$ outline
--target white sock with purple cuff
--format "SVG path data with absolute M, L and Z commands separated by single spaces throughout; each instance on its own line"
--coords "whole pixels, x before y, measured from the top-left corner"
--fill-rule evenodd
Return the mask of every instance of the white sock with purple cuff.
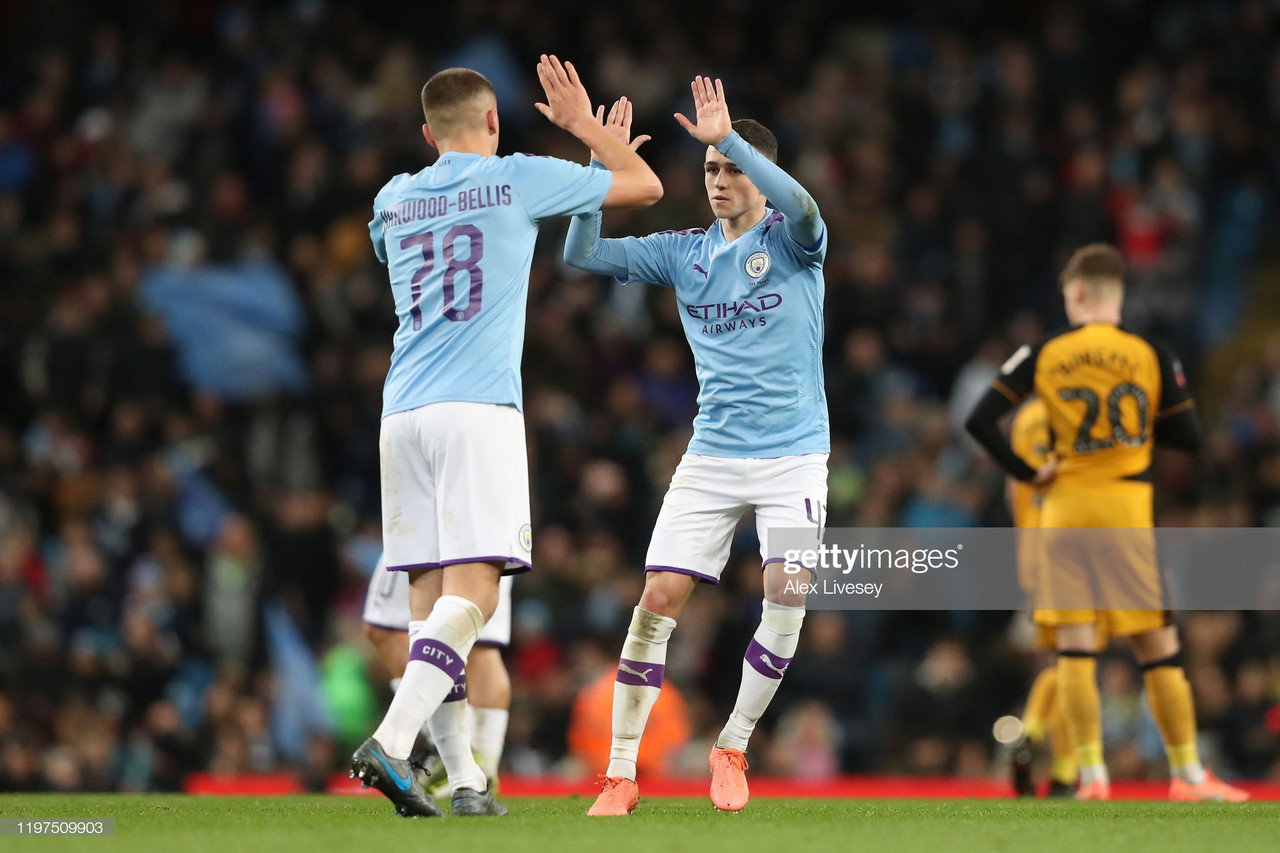
M 390 757 L 407 760 L 419 730 L 439 707 L 464 669 L 466 659 L 484 623 L 481 612 L 474 603 L 457 596 L 440 596 L 427 620 L 410 622 L 410 658 L 400 685 L 382 722 L 373 735 Z
M 717 747 L 744 751 L 756 725 L 772 700 L 795 653 L 805 612 L 805 607 L 790 607 L 772 603 L 766 600 L 763 607 L 761 622 L 750 643 L 744 658 L 740 690 L 733 710 L 716 743 Z
M 636 607 L 619 663 L 614 690 L 610 761 L 606 774 L 611 777 L 621 776 L 634 781 L 640 741 L 650 712 L 658 697 L 664 676 L 667 643 L 677 622 L 673 619 Z

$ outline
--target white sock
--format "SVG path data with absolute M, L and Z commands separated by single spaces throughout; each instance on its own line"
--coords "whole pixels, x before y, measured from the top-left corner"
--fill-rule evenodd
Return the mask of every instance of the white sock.
M 1190 784 L 1195 785 L 1201 784 L 1206 780 L 1207 776 L 1203 763 L 1197 760 L 1197 761 L 1177 767 L 1171 767 L 1171 771 L 1172 775 Z
M 1086 786 L 1095 782 L 1101 782 L 1109 784 L 1109 774 L 1104 763 L 1096 765 L 1086 765 L 1078 767 L 1079 783 L 1081 787 Z
M 676 624 L 676 620 L 636 607 L 620 659 L 614 690 L 612 725 L 612 742 L 607 775 L 611 777 L 621 776 L 634 781 L 640 741 L 650 712 L 658 697 L 664 674 L 667 643 Z
M 457 596 L 440 596 L 427 620 L 410 622 L 410 659 L 401 683 L 383 720 L 373 735 L 390 757 L 404 760 L 408 758 L 418 731 L 433 714 L 453 687 L 456 679 L 464 670 L 466 659 L 484 622 L 480 610 L 474 603 Z
M 497 776 L 504 747 L 509 715 L 508 709 L 482 707 L 470 705 L 469 710 L 472 745 L 481 768 L 487 776 L 493 777 Z
M 468 703 L 466 697 L 465 671 L 449 694 L 429 720 L 429 729 L 449 779 L 451 791 L 467 788 L 483 792 L 487 787 L 487 780 L 483 770 L 479 767 L 473 754 L 470 732 L 467 724 L 468 716 Z
M 393 694 L 398 691 L 402 681 L 402 677 L 396 677 L 389 680 L 389 686 L 393 693 Z M 430 741 L 430 734 L 428 728 L 428 722 L 424 722 L 420 729 L 420 733 Z
M 796 650 L 805 611 L 805 607 L 789 607 L 765 601 L 760 624 L 751 641 L 744 657 L 740 690 L 733 710 L 716 743 L 717 747 L 744 751 L 758 721 L 769 705 Z

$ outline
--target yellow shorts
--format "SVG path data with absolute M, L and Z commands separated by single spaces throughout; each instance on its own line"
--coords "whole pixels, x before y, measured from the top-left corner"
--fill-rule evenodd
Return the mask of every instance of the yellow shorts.
M 1157 557 L 1152 520 L 1152 487 L 1146 483 L 1122 480 L 1073 480 L 1062 477 L 1045 491 L 1039 530 L 1026 532 L 1036 537 L 1038 556 L 1034 564 L 1034 577 L 1025 577 L 1037 623 L 1050 626 L 1098 622 L 1098 611 L 1109 611 L 1108 630 L 1112 636 L 1141 632 L 1167 623 L 1166 611 L 1171 607 Z
M 1093 623 L 1097 625 L 1097 650 L 1102 651 L 1111 636 L 1127 636 L 1144 633 L 1172 624 L 1172 611 L 1132 610 L 1093 611 L 1089 610 L 1038 610 L 1033 612 L 1032 618 L 1037 627 L 1036 650 L 1051 650 L 1057 648 L 1057 628 L 1061 626 Z

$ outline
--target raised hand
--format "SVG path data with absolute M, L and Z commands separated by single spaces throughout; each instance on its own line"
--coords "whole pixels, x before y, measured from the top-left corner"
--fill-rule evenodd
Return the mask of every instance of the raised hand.
M 725 100 L 722 82 L 718 77 L 714 82 L 710 78 L 699 75 L 691 84 L 696 112 L 696 125 L 680 113 L 675 113 L 674 117 L 691 136 L 706 145 L 717 145 L 732 132 L 732 124 Z
M 598 108 L 596 114 L 596 119 L 605 129 L 612 136 L 628 146 L 632 151 L 636 151 L 643 143 L 651 139 L 650 135 L 642 135 L 630 140 L 633 108 L 632 103 L 624 96 L 613 103 L 606 120 L 603 104 Z M 595 160 L 601 160 L 596 151 L 592 150 L 591 157 Z
M 546 96 L 546 103 L 538 102 L 534 106 L 554 124 L 576 135 L 576 131 L 585 122 L 594 121 L 590 99 L 572 63 L 560 61 L 556 56 L 543 54 L 537 68 L 538 77 Z

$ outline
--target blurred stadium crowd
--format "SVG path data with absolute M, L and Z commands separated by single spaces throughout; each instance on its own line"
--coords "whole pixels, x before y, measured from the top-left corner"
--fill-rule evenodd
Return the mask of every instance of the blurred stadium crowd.
M 699 151 L 672 120 L 697 72 L 723 76 L 733 115 L 762 119 L 779 134 L 783 162 L 815 193 L 828 224 L 826 366 L 832 425 L 830 525 L 961 526 L 1006 523 L 1000 478 L 958 428 L 969 406 L 1015 346 L 1063 321 L 1053 281 L 1066 252 L 1091 239 L 1116 240 L 1133 266 L 1127 322 L 1177 347 L 1202 403 L 1208 439 L 1199 459 L 1162 457 L 1158 470 L 1164 524 L 1274 525 L 1280 518 L 1280 289 L 1274 252 L 1280 81 L 1275 3 L 1082 0 L 1045 4 L 946 2 L 737 2 L 610 4 L 497 0 L 386 6 L 322 0 L 105 4 L 49 0 L 0 6 L 0 790 L 176 790 L 186 772 L 296 769 L 317 786 L 382 714 L 387 679 L 359 631 L 363 586 L 379 553 L 378 420 L 394 316 L 385 276 L 367 242 L 371 198 L 390 175 L 427 164 L 417 92 L 432 70 L 462 64 L 487 73 L 501 97 L 503 150 L 586 157 L 534 111 L 536 55 L 549 50 L 575 61 L 597 100 L 629 96 L 667 195 L 652 211 L 608 217 L 614 235 L 707 224 Z M 546 228 L 533 270 L 524 376 L 534 495 L 536 571 L 517 581 L 508 771 L 595 772 L 569 749 L 600 709 L 573 708 L 582 688 L 610 672 L 640 587 L 644 548 L 664 487 L 689 437 L 697 386 L 670 293 L 582 276 L 559 261 L 563 222 Z M 786 684 L 752 747 L 756 769 L 814 779 L 844 771 L 985 774 L 992 770 L 991 721 L 1018 708 L 1035 663 L 1027 633 L 1008 612 L 812 614 Z M 1260 614 L 1197 613 L 1182 619 L 1207 756 L 1227 774 L 1280 778 L 1280 619 Z M 705 773 L 705 745 L 731 703 L 761 597 L 753 528 L 744 524 L 724 586 L 694 596 L 667 663 L 697 746 L 662 754 L 667 769 Z M 1127 656 L 1100 668 L 1113 773 L 1163 775 L 1163 755 Z

